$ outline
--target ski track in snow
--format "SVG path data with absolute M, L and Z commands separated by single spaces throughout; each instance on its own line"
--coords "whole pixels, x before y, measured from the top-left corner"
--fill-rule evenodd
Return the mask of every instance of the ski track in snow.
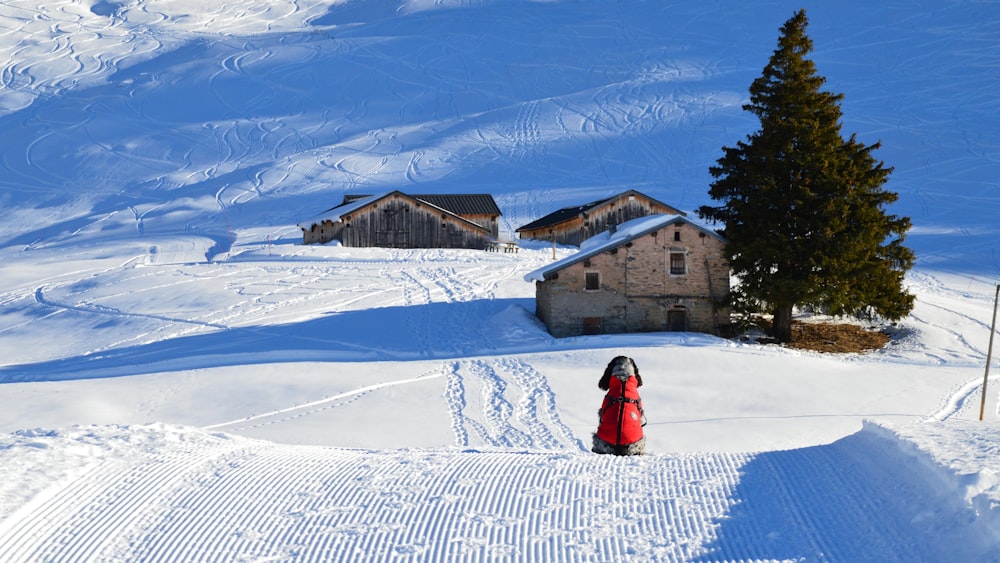
M 346 404 L 369 392 L 399 385 L 425 381 L 432 378 L 442 377 L 444 374 L 439 371 L 432 371 L 411 379 L 397 380 L 362 387 L 306 403 L 250 416 L 227 422 L 214 424 L 202 427 L 206 430 L 225 428 L 235 431 L 249 429 L 265 424 L 272 424 L 289 420 Z
M 135 328 L 110 341 L 99 333 L 80 342 L 68 361 L 42 369 L 43 377 L 79 377 L 99 364 L 112 370 L 92 373 L 125 373 L 142 365 L 134 359 L 151 346 L 172 346 L 186 338 L 215 336 L 233 347 L 245 346 L 253 353 L 260 338 L 293 338 L 318 358 L 356 357 L 359 352 L 373 359 L 450 357 L 491 350 L 491 339 L 479 325 L 483 315 L 495 314 L 494 289 L 539 261 L 472 251 L 451 255 L 439 252 L 392 251 L 387 261 L 341 259 L 331 260 L 256 261 L 251 259 L 198 264 L 169 264 L 162 246 L 112 267 L 74 270 L 0 292 L 0 303 L 32 311 L 33 317 L 62 315 L 63 322 L 87 326 L 106 323 L 126 323 Z M 378 316 L 383 311 L 398 311 L 392 318 L 411 346 L 408 350 L 383 349 L 376 333 L 359 342 L 337 329 L 296 330 L 292 335 L 277 327 L 283 322 L 325 325 L 327 317 L 335 322 L 339 314 L 369 317 L 372 311 Z M 156 294 L 177 290 L 192 299 L 157 301 Z M 0 335 L 24 325 L 24 321 L 0 327 Z M 8 366 L 18 365 L 16 357 L 7 357 Z M 27 373 L 16 378 L 32 379 Z
M 453 451 L 375 451 L 284 445 L 183 428 L 170 439 L 154 439 L 161 428 L 127 428 L 131 435 L 117 454 L 52 484 L 0 524 L 0 552 L 6 560 L 61 560 L 226 561 L 293 559 L 297 561 L 390 560 L 438 561 L 471 560 L 603 561 L 607 560 L 736 561 L 811 560 L 912 560 L 954 552 L 946 530 L 938 530 L 919 513 L 933 508 L 917 493 L 932 476 L 922 464 L 885 465 L 879 458 L 889 444 L 872 432 L 862 432 L 829 445 L 760 454 L 657 455 L 628 458 L 517 448 Z M 14 437 L 4 447 L 33 447 L 44 453 L 83 444 L 55 434 Z M 962 510 L 946 503 L 936 510 Z
M 191 431 L 144 446 L 142 429 L 127 430 L 119 455 L 87 461 L 72 476 L 53 482 L 0 522 L 0 561 L 142 560 L 146 561 L 529 560 L 915 560 L 957 549 L 954 538 L 932 524 L 944 504 L 932 497 L 922 466 L 881 464 L 887 444 L 864 432 L 829 445 L 767 453 L 656 455 L 627 459 L 588 455 L 587 436 L 578 436 L 560 419 L 557 398 L 543 374 L 522 358 L 453 359 L 418 377 L 370 385 Z M 2 155 L 0 169 L 25 193 L 49 194 L 84 180 L 103 182 L 103 171 L 78 175 L 53 153 L 95 148 L 115 156 L 132 174 L 119 194 L 135 200 L 119 210 L 107 204 L 66 228 L 66 240 L 111 225 L 126 207 L 140 236 L 156 229 L 171 200 L 159 194 L 182 187 L 213 200 L 229 234 L 212 235 L 235 244 L 230 219 L 242 206 L 297 184 L 308 166 L 332 174 L 343 189 L 356 192 L 384 185 L 431 182 L 447 173 L 441 153 L 456 161 L 480 153 L 533 166 L 562 142 L 594 147 L 569 157 L 594 156 L 592 178 L 618 181 L 621 167 L 642 166 L 638 181 L 658 181 L 675 163 L 648 157 L 620 163 L 602 144 L 614 136 L 636 136 L 668 124 L 696 128 L 726 105 L 727 94 L 657 88 L 669 81 L 703 82 L 732 71 L 716 62 L 624 61 L 629 78 L 512 98 L 508 105 L 466 107 L 445 89 L 441 110 L 420 114 L 426 89 L 387 82 L 400 98 L 399 124 L 416 114 L 419 129 L 378 122 L 368 99 L 349 99 L 318 112 L 310 105 L 275 106 L 260 120 L 239 117 L 269 100 L 283 98 L 282 79 L 344 49 L 358 49 L 368 65 L 390 52 L 325 36 L 322 28 L 275 41 L 263 36 L 326 14 L 330 2 L 307 0 L 232 3 L 183 15 L 170 2 L 106 3 L 113 15 L 97 18 L 88 1 L 13 2 L 0 6 L 7 27 L 0 32 L 0 113 L 29 109 L 19 120 L 34 123 L 29 141 Z M 413 340 L 408 359 L 490 352 L 485 335 L 466 333 L 501 282 L 531 267 L 495 259 L 484 265 L 422 263 L 434 254 L 399 250 L 385 263 L 346 259 L 166 265 L 152 252 L 117 267 L 71 271 L 0 291 L 0 306 L 25 312 L 0 328 L 0 337 L 33 322 L 73 317 L 82 323 L 123 322 L 137 328 L 123 340 L 103 340 L 100 333 L 62 350 L 79 359 L 107 351 L 106 369 L 131 367 L 130 350 L 191 335 L 250 327 L 242 338 L 268 335 L 277 324 L 380 307 L 395 307 Z M 455 451 L 371 451 L 284 445 L 204 432 L 209 429 L 241 430 L 339 407 L 372 390 L 439 378 L 455 436 Z M 973 293 L 949 290 L 932 273 L 914 272 L 908 278 L 922 295 L 911 323 L 955 345 L 910 349 L 906 361 L 977 366 L 987 345 L 966 335 L 983 333 L 987 325 L 968 304 Z M 196 91 L 220 109 L 196 131 L 158 105 L 176 90 L 153 72 L 124 78 L 113 97 L 90 89 L 192 39 L 205 39 L 221 58 Z M 173 133 L 184 148 L 171 156 L 139 154 L 103 132 L 102 113 L 130 114 L 135 136 Z M 328 360 L 359 354 L 391 359 L 394 352 L 320 333 L 283 335 Z M 982 377 L 957 384 L 927 421 L 945 421 L 978 405 Z M 44 455 L 61 451 L 90 452 L 101 445 L 57 438 L 0 443 L 0 455 L 21 448 Z M 522 215 L 539 217 L 560 200 L 530 192 L 497 196 L 502 208 L 517 199 Z M 217 305 L 143 302 L 142 296 L 181 292 L 217 299 Z M 442 72 L 418 52 L 400 78 Z M 81 91 L 79 114 L 56 102 L 31 108 L 31 103 Z M 920 75 L 934 58 L 903 60 L 903 75 Z M 452 144 L 437 140 L 463 120 L 474 124 Z M 640 141 L 629 150 L 667 153 L 659 142 Z M 88 377 L 82 361 L 61 368 L 72 377 Z M 22 242 L 25 252 L 45 247 L 42 234 Z M 959 109 L 970 114 L 990 102 L 967 99 Z M 196 357 L 193 364 L 163 364 L 163 369 L 212 367 Z M 201 217 L 186 223 L 193 234 L 210 220 Z M 614 22 L 591 33 L 620 33 Z M 44 364 L 26 378 L 49 376 Z M 929 316 L 949 321 L 930 328 Z M 941 115 L 960 111 L 942 104 Z M 99 437 L 105 446 L 119 435 Z
M 982 388 L 985 376 L 975 378 L 960 386 L 945 398 L 940 409 L 927 417 L 926 421 L 945 421 L 971 408 L 974 403 L 977 408 L 982 406 Z M 994 389 L 1000 381 L 1000 375 L 995 375 L 987 378 L 987 388 L 992 385 Z M 996 414 L 1000 414 L 1000 404 L 998 404 Z
M 449 371 L 446 395 L 457 445 L 464 447 L 499 447 L 588 451 L 559 418 L 554 395 L 541 373 L 522 361 L 506 359 L 457 361 Z

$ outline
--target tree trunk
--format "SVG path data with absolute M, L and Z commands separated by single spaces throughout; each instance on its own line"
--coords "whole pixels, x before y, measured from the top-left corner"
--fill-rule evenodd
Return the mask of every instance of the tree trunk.
M 793 305 L 779 305 L 774 308 L 771 334 L 778 342 L 789 342 L 792 336 L 791 327 Z

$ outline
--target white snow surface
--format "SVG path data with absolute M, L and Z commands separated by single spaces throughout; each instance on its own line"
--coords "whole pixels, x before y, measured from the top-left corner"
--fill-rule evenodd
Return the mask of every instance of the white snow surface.
M 0 561 L 1000 561 L 1000 353 L 986 361 L 997 282 L 1000 138 L 999 3 L 982 1 L 846 2 L 680 2 L 384 0 L 234 0 L 219 5 L 191 0 L 6 0 L 0 11 Z M 657 333 L 553 339 L 534 316 L 534 285 L 526 276 L 579 251 L 522 241 L 519 253 L 303 246 L 297 224 L 338 204 L 346 193 L 493 193 L 504 214 L 501 237 L 553 210 L 636 189 L 690 213 L 708 202 L 709 166 L 757 125 L 740 107 L 775 46 L 780 25 L 805 5 L 817 68 L 831 91 L 843 93 L 844 132 L 883 146 L 874 154 L 895 169 L 887 187 L 901 195 L 890 211 L 914 220 L 907 242 L 918 258 L 905 283 L 918 299 L 911 315 L 889 327 L 892 343 L 869 354 L 821 354 L 691 333 Z M 603 367 L 616 354 L 633 356 L 643 376 L 649 456 L 622 458 L 590 454 Z

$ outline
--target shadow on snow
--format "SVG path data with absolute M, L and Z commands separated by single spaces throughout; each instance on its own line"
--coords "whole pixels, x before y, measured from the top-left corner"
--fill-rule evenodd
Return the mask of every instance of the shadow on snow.
M 988 529 L 970 506 L 944 484 L 940 475 L 928 465 L 900 448 L 899 444 L 864 430 L 830 444 L 783 451 L 760 453 L 740 469 L 740 481 L 729 497 L 738 500 L 720 521 L 715 538 L 699 561 L 744 560 L 842 561 L 878 560 L 887 561 L 977 561 L 994 560 L 1000 552 Z
M 293 323 L 229 328 L 48 361 L 0 367 L 0 383 L 86 379 L 137 375 L 228 366 L 293 362 L 349 362 L 404 361 L 463 358 L 475 356 L 634 346 L 678 345 L 699 346 L 718 344 L 719 339 L 708 335 L 688 333 L 650 333 L 588 336 L 556 339 L 551 336 L 532 313 L 533 299 L 492 299 L 380 308 L 331 313 L 319 318 Z

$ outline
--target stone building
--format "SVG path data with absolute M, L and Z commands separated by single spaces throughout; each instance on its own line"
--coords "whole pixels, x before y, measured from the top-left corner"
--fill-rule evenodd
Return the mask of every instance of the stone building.
M 656 215 L 622 223 L 615 232 L 606 232 L 585 241 L 577 253 L 527 274 L 524 280 L 536 282 L 536 314 L 553 336 L 562 337 L 590 334 L 662 331 L 687 331 L 719 334 L 729 323 L 729 309 L 725 304 L 730 288 L 730 270 L 724 254 L 725 241 L 720 235 L 679 215 Z

